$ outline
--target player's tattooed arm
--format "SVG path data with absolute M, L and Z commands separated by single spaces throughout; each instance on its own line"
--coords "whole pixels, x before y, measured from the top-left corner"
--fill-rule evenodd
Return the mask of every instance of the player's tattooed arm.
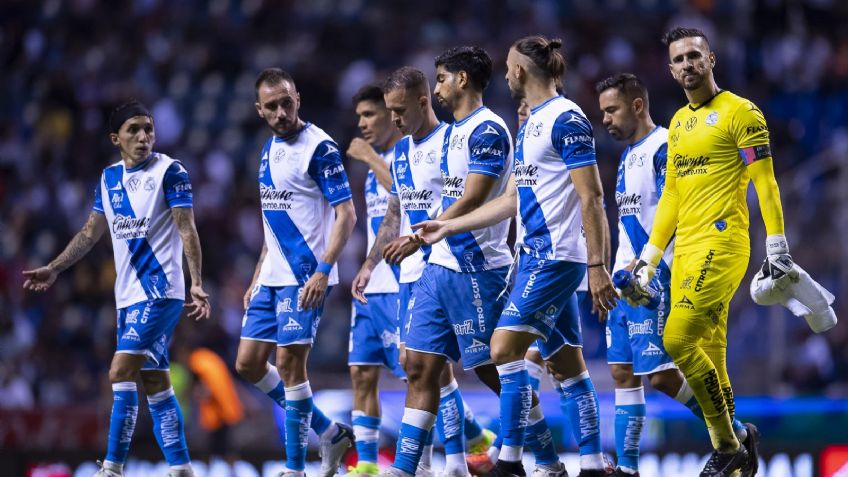
M 400 204 L 398 195 L 392 195 L 389 200 L 387 210 L 382 221 L 373 245 L 368 254 L 363 267 L 368 266 L 371 271 L 382 260 L 385 247 L 394 240 L 399 237 L 400 227 Z
M 54 283 L 58 274 L 65 270 L 85 256 L 107 229 L 107 223 L 105 217 L 102 213 L 92 211 L 82 229 L 72 239 L 63 251 L 49 265 L 30 270 L 23 271 L 25 281 L 22 287 L 34 291 L 45 291 Z
M 190 289 L 191 301 L 188 306 L 194 308 L 188 316 L 195 319 L 210 318 L 210 306 L 207 293 L 202 289 L 202 254 L 200 242 L 194 219 L 193 209 L 189 207 L 175 207 L 170 210 L 182 240 L 192 285 Z

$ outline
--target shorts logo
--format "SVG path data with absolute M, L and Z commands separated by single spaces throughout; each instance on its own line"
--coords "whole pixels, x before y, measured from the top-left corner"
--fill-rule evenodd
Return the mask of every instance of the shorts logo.
M 390 332 L 391 331 L 384 330 L 381 335 L 382 344 L 384 348 L 389 348 L 393 346 L 399 346 L 399 342 L 400 342 L 398 334 Z
M 545 326 L 549 327 L 553 327 L 556 321 L 558 314 L 558 308 L 554 305 L 550 305 L 545 312 L 538 312 L 534 315 L 536 319 L 542 322 Z
M 145 307 L 141 317 L 140 322 L 142 324 L 146 324 L 148 321 L 150 317 L 151 307 L 149 303 L 148 303 Z
M 286 298 L 278 303 L 276 309 L 276 313 L 279 315 L 283 313 L 292 313 L 293 311 L 291 304 L 291 298 Z
M 724 303 L 718 303 L 717 305 L 711 308 L 707 311 L 707 315 L 711 320 L 714 324 L 718 324 L 721 316 L 724 310 Z
M 657 346 L 653 343 L 649 342 L 648 346 L 642 351 L 641 356 L 659 356 L 663 354 L 663 351 Z
M 511 316 L 521 316 L 520 312 L 516 305 L 511 301 L 510 301 L 507 307 L 503 312 L 502 314 L 504 315 Z
M 691 285 L 694 278 L 691 274 L 690 276 L 685 277 L 681 282 L 679 286 L 682 289 L 688 290 L 691 289 Z
M 488 345 L 482 342 L 476 338 L 472 338 L 472 342 L 471 345 L 465 348 L 465 353 L 476 353 L 486 351 L 488 351 L 489 347 Z
M 478 322 L 478 328 L 481 333 L 485 333 L 486 331 L 485 313 L 482 304 L 482 297 L 479 284 L 477 280 L 474 276 L 471 276 L 471 285 L 473 297 L 472 306 L 474 306 Z
M 674 305 L 674 308 L 677 309 L 681 308 L 688 309 L 695 309 L 693 302 L 692 302 L 684 295 L 681 300 Z
M 473 322 L 472 320 L 466 320 L 461 324 L 453 324 L 455 334 L 458 336 L 463 335 L 468 335 L 474 333 Z
M 283 328 L 284 331 L 292 331 L 301 330 L 303 329 L 301 325 L 292 317 L 289 317 L 288 322 Z
M 126 333 L 120 338 L 123 339 L 131 341 L 140 341 L 140 338 L 137 332 L 134 327 L 130 327 Z
M 135 324 L 137 323 L 140 312 L 138 309 L 134 309 L 128 312 L 125 320 L 125 324 Z
M 628 333 L 631 337 L 635 335 L 642 334 L 653 334 L 653 319 L 648 319 L 641 323 L 628 322 Z

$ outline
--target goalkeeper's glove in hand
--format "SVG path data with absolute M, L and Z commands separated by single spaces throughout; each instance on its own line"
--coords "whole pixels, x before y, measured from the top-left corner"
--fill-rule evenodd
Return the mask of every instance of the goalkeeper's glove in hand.
M 647 294 L 648 287 L 656 273 L 657 267 L 663 255 L 663 251 L 650 243 L 646 243 L 632 272 L 637 284 L 641 289 L 642 294 Z
M 772 280 L 776 282 L 782 278 L 789 276 L 798 276 L 797 271 L 793 271 L 794 262 L 789 254 L 788 245 L 785 236 L 781 234 L 769 235 L 766 240 L 766 247 L 767 255 L 762 266 L 762 273 L 766 276 L 770 276 Z

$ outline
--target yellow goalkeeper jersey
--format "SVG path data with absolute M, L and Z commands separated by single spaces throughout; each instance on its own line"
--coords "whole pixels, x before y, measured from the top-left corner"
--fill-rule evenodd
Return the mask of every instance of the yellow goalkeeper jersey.
M 675 253 L 682 253 L 707 248 L 750 255 L 749 220 L 746 193 L 750 178 L 747 166 L 758 160 L 771 158 L 768 129 L 763 113 L 750 101 L 727 91 L 722 91 L 703 104 L 689 104 L 678 110 L 671 120 L 669 128 L 666 186 L 664 194 L 676 194 L 678 198 L 678 210 Z

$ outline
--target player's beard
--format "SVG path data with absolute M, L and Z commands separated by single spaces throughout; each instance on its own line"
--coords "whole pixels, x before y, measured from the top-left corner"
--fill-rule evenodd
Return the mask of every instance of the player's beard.
M 688 84 L 686 76 L 681 76 L 679 83 L 683 89 L 691 91 L 699 89 L 703 85 L 704 81 L 704 76 L 700 74 L 696 73 L 689 73 L 689 78 L 692 78 Z

